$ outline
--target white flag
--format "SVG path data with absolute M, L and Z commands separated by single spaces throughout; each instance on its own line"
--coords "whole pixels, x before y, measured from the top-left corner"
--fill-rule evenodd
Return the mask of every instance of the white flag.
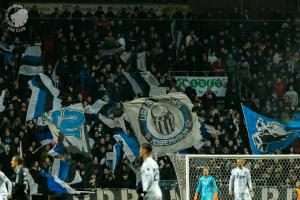
M 90 114 L 94 114 L 98 113 L 103 106 L 107 104 L 108 103 L 100 99 L 98 99 L 98 100 L 94 102 L 95 103 L 91 105 L 87 105 L 84 109 L 84 113 Z
M 144 52 L 141 52 L 137 54 L 137 68 L 142 71 L 146 71 L 147 70 L 146 63 L 146 51 L 142 51 Z
M 198 122 L 197 115 L 191 112 L 193 105 L 187 96 L 181 93 L 173 93 L 171 94 L 149 98 L 140 98 L 124 104 L 125 111 L 129 119 L 129 121 L 137 137 L 140 144 L 145 143 L 150 143 L 153 147 L 153 151 L 159 153 L 167 153 L 176 152 L 190 147 L 200 142 L 201 138 L 199 131 L 200 124 Z
M 0 97 L 0 112 L 3 112 L 5 110 L 5 106 L 2 104 L 4 104 L 5 90 L 3 90 Z

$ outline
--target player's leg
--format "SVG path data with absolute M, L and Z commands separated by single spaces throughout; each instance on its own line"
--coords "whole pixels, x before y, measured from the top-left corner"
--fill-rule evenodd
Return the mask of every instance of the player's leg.
M 247 192 L 243 194 L 243 200 L 251 200 L 251 196 L 249 192 Z
M 8 199 L 6 194 L 0 194 L 0 200 L 7 200 Z
M 234 200 L 244 200 L 243 197 L 243 193 L 235 193 L 234 196 Z

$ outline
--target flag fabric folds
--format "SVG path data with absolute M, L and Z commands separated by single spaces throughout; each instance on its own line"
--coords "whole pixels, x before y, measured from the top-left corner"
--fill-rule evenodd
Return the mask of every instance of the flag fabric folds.
M 65 149 L 62 144 L 57 144 L 48 152 L 48 156 L 49 155 L 53 157 L 61 155 L 65 153 Z
M 3 90 L 0 97 L 0 112 L 3 112 L 5 110 L 4 101 L 5 94 L 5 90 Z
M 147 70 L 146 63 L 146 51 L 142 51 L 144 52 L 137 53 L 137 68 L 142 71 L 146 71 Z
M 126 78 L 130 84 L 133 90 L 136 95 L 139 94 L 143 94 L 143 92 L 142 88 L 137 80 L 134 78 L 133 73 L 123 72 L 123 74 Z
M 242 106 L 244 116 L 251 148 L 253 154 L 263 154 L 274 153 L 287 147 L 300 137 L 300 120 L 295 120 L 286 122 L 282 122 L 277 120 L 266 117 L 255 112 L 243 105 Z
M 74 104 L 67 107 L 63 107 L 63 108 L 49 112 L 47 117 L 48 127 L 55 137 L 55 139 L 59 137 L 63 137 L 63 143 L 67 150 L 71 152 L 75 152 L 84 153 L 90 154 L 90 146 L 85 125 L 85 119 L 83 107 L 81 103 L 77 103 L 79 104 Z
M 136 99 L 130 102 L 124 103 L 124 107 L 130 123 L 135 133 L 140 144 L 149 143 L 153 146 L 153 151 L 159 153 L 168 153 L 177 152 L 183 149 L 187 149 L 200 141 L 202 137 L 199 133 L 200 124 L 199 124 L 197 115 L 191 111 L 193 107 L 193 105 L 187 96 L 181 93 L 174 93 L 166 95 L 153 97 L 154 98 L 144 98 Z
M 117 142 L 113 147 L 113 155 L 112 166 L 111 171 L 114 171 L 119 162 L 121 158 L 121 150 L 122 146 L 120 142 Z
M 99 112 L 98 116 L 101 121 L 110 128 L 122 128 L 122 129 L 126 134 L 126 127 L 123 115 L 119 117 L 117 117 L 113 119 L 111 119 L 105 116 L 100 113 Z
M 61 108 L 61 101 L 58 97 L 59 93 L 59 90 L 54 87 L 52 82 L 50 78 L 47 76 L 43 74 L 39 74 L 39 75 L 35 77 L 31 80 L 28 83 L 32 91 L 32 94 L 30 100 L 26 117 L 26 121 L 32 120 L 42 116 L 43 114 L 44 113 L 53 109 L 57 109 Z
M 39 45 L 34 45 L 36 46 L 31 46 L 27 47 L 23 55 L 22 60 L 22 65 L 20 66 L 19 73 L 20 74 L 31 76 L 36 75 L 43 72 L 42 60 L 41 53 L 41 46 Z
M 179 26 L 176 20 L 174 20 L 171 24 L 171 34 L 173 41 L 174 45 L 176 48 L 176 53 L 178 59 L 178 55 L 181 42 L 182 35 L 182 31 L 179 28 Z
M 144 94 L 142 95 L 146 97 L 151 96 L 156 96 L 156 94 L 165 95 L 166 93 L 166 88 L 164 87 L 159 87 L 160 83 L 158 81 L 152 73 L 148 71 L 143 71 L 145 72 L 123 72 L 123 74 L 130 84 L 135 94 Z
M 100 99 L 99 99 L 96 101 L 91 105 L 86 106 L 84 109 L 84 113 L 91 114 L 96 114 L 100 111 L 103 106 L 107 104 L 108 103 Z
M 41 131 L 36 134 L 37 141 L 42 145 L 40 146 L 44 146 L 49 144 L 53 142 L 54 140 L 54 138 L 52 134 L 49 129 L 45 129 Z
M 52 167 L 52 170 L 51 175 L 55 177 L 68 184 L 75 184 L 81 182 L 82 180 L 81 176 L 79 174 L 74 167 L 64 160 L 56 159 L 54 159 Z
M 48 173 L 42 172 L 33 169 L 27 170 L 29 169 L 24 169 L 28 183 L 29 183 L 30 194 L 58 194 L 79 194 L 79 192 L 78 192 L 72 188 L 66 183 L 57 178 L 57 177 L 49 175 Z
M 118 143 L 119 141 L 122 145 L 123 152 L 124 152 L 126 156 L 129 160 L 130 162 L 134 162 L 134 161 L 139 155 L 139 149 L 140 147 L 138 142 L 135 136 L 130 136 L 121 131 L 116 131 L 115 135 L 113 136 Z

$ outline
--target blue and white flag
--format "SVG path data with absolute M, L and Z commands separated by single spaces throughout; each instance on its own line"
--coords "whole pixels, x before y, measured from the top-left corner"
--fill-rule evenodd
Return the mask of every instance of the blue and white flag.
M 181 42 L 182 35 L 182 31 L 179 29 L 178 24 L 176 20 L 174 20 L 171 24 L 171 34 L 175 48 L 176 48 L 176 53 L 178 59 L 178 55 Z
M 205 142 L 205 140 L 212 140 L 212 139 L 217 137 L 218 136 L 218 132 L 217 131 L 213 126 L 207 125 L 202 122 L 199 124 L 201 124 L 200 128 L 200 132 L 199 132 L 202 138 L 202 139 L 199 143 L 195 144 L 194 145 L 193 147 L 198 150 L 202 148 L 204 146 Z
M 41 46 L 39 45 L 34 45 L 36 46 L 31 46 L 27 47 L 23 55 L 22 60 L 22 65 L 20 66 L 19 73 L 24 75 L 31 76 L 36 75 L 43 72 L 42 58 L 41 55 Z
M 123 72 L 123 74 L 126 78 L 130 84 L 135 94 L 144 94 L 142 95 L 146 97 L 151 96 L 155 96 L 158 92 L 159 94 L 160 95 L 165 95 L 166 93 L 166 87 L 159 87 L 160 84 L 153 74 L 150 73 L 152 72 L 146 71 L 144 72 Z
M 89 139 L 86 132 L 85 123 L 85 118 L 82 104 L 80 103 L 78 104 L 74 104 L 67 107 L 64 107 L 58 110 L 54 110 L 48 113 L 47 119 L 48 123 L 48 127 L 55 137 L 63 136 L 63 143 L 66 148 L 69 152 L 78 152 L 90 154 L 90 148 Z
M 36 134 L 37 141 L 42 145 L 40 146 L 44 146 L 49 144 L 53 142 L 54 142 L 54 138 L 52 134 L 49 129 L 44 129 L 46 130 L 41 131 Z
M 65 153 L 65 149 L 62 144 L 57 144 L 48 152 L 48 156 L 49 155 L 53 157 L 59 156 Z
M 121 131 L 116 131 L 115 135 L 112 137 L 114 137 L 116 141 L 121 143 L 123 148 L 123 151 L 128 159 L 129 159 L 129 161 L 133 163 L 135 160 L 139 155 L 139 149 L 140 147 L 138 142 L 135 136 L 130 136 Z
M 92 104 L 93 105 L 88 105 L 85 107 L 84 108 L 84 113 L 89 114 L 96 114 L 100 111 L 103 106 L 107 104 L 108 103 L 102 100 L 103 99 L 99 99 Z
M 82 181 L 82 179 L 80 175 L 73 166 L 70 165 L 67 161 L 58 159 L 54 159 L 52 167 L 52 170 L 51 175 L 55 177 L 57 177 L 62 181 L 68 184 L 74 184 L 78 183 Z
M 124 103 L 125 112 L 138 140 L 140 144 L 147 143 L 153 145 L 153 151 L 159 153 L 168 153 L 177 152 L 181 150 L 189 148 L 195 144 L 199 143 L 202 137 L 199 133 L 200 124 L 199 124 L 197 115 L 191 111 L 194 106 L 186 95 L 182 93 L 173 93 L 167 95 L 152 97 L 154 98 L 144 98 L 136 99 L 130 102 Z
M 30 195 L 37 194 L 46 194 L 44 195 L 51 194 L 78 194 L 81 192 L 78 192 L 72 188 L 65 182 L 59 179 L 58 177 L 49 175 L 49 174 L 44 172 L 40 172 L 36 170 L 31 169 L 29 170 L 25 168 L 24 171 L 26 175 L 29 184 L 30 194 Z
M 28 83 L 32 91 L 32 93 L 29 104 L 26 117 L 26 121 L 33 120 L 31 119 L 36 119 L 43 116 L 44 113 L 54 109 L 54 110 L 57 109 L 61 108 L 61 101 L 58 97 L 60 91 L 54 87 L 51 79 L 47 76 L 43 74 L 38 74 L 38 76 L 36 76 L 31 80 Z
M 249 138 L 251 149 L 253 154 L 266 154 L 273 153 L 288 147 L 291 144 L 300 137 L 300 121 L 298 120 L 283 122 L 263 116 L 253 111 L 246 106 L 242 105 L 245 120 Z
M 120 142 L 117 142 L 113 147 L 113 155 L 112 166 L 111 170 L 113 173 L 116 167 L 120 161 L 121 157 L 121 150 L 122 146 Z

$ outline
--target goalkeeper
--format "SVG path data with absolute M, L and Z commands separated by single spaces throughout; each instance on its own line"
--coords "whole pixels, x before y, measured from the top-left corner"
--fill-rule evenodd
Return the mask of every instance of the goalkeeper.
M 218 200 L 218 188 L 215 179 L 211 176 L 209 175 L 209 171 L 207 167 L 206 166 L 203 170 L 203 175 L 199 180 L 195 195 L 194 196 L 194 200 L 198 200 L 198 196 L 201 190 L 201 200 Z

